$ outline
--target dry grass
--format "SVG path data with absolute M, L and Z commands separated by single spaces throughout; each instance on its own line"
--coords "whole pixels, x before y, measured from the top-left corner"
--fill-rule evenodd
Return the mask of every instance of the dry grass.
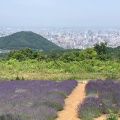
M 61 80 L 72 79 L 80 81 L 85 80 L 89 80 L 93 79 L 91 80 L 102 78 L 100 79 L 104 79 L 107 77 L 103 74 L 93 73 L 78 73 L 80 74 L 76 73 L 51 73 L 47 74 L 49 73 L 34 72 L 25 72 L 21 71 L 17 72 L 13 71 L 15 72 L 11 71 L 10 73 L 10 71 L 6 72 L 8 71 L 4 72 L 2 72 L 4 71 L 0 72 L 0 79 L 2 79 L 15 80 L 17 76 L 18 77 L 21 79 L 23 78 L 27 80 L 34 80 L 32 79 L 40 80 L 44 80 L 42 79 L 47 80 Z

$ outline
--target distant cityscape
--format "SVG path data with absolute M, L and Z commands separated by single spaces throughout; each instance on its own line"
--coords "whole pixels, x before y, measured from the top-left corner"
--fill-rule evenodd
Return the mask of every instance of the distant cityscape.
M 94 47 L 92 46 L 96 43 L 107 42 L 109 47 L 115 47 L 120 46 L 120 29 L 106 29 L 99 30 L 93 29 L 89 29 L 71 28 L 26 28 L 22 29 L 18 28 L 0 28 L 0 37 L 2 37 L 21 31 L 31 31 L 41 35 L 54 43 L 61 47 L 68 49 L 84 49 L 90 47 Z

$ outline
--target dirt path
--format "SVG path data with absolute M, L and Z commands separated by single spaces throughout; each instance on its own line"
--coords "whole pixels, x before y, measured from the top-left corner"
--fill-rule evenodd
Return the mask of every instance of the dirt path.
M 68 97 L 65 101 L 65 105 L 64 110 L 63 110 L 59 112 L 58 113 L 58 118 L 55 120 L 80 120 L 77 115 L 77 107 L 80 103 L 81 102 L 82 102 L 85 96 L 84 89 L 85 91 L 85 84 L 81 83 L 78 84 L 78 85 Z

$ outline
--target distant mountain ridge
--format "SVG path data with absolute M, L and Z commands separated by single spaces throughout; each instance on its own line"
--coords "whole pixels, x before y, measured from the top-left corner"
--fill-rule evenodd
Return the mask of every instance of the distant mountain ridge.
M 37 49 L 45 51 L 60 50 L 64 49 L 60 47 L 48 40 L 40 35 L 37 34 L 30 31 L 20 31 L 22 32 L 18 32 L 8 36 L 2 37 L 0 39 L 0 49 L 6 49 L 11 50 L 15 49 L 26 48 Z

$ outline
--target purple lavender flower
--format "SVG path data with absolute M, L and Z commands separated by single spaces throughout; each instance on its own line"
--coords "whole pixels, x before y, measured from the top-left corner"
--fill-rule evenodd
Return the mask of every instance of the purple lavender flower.
M 98 92 L 98 87 L 99 87 L 97 83 L 95 83 L 97 82 L 92 80 L 90 81 L 86 84 L 85 89 L 86 95 L 93 94 L 95 94 L 95 96 Z
M 56 118 L 57 114 L 57 111 L 63 109 L 64 104 L 64 100 L 68 94 L 70 94 L 74 87 L 76 87 L 77 83 L 77 81 L 73 80 L 67 80 L 59 82 L 54 81 L 40 80 L 42 81 L 36 80 L 28 80 L 22 81 L 16 80 L 18 81 L 4 81 L 0 82 L 0 113 L 6 116 L 6 113 L 14 115 L 18 115 L 25 120 L 43 120 L 52 119 Z
M 86 119 L 84 120 L 90 119 L 91 120 L 95 117 L 97 117 L 101 115 L 103 107 L 103 103 L 102 102 L 99 98 L 91 97 L 86 97 L 83 101 L 83 103 L 79 105 L 78 110 L 78 114 L 81 119 Z

